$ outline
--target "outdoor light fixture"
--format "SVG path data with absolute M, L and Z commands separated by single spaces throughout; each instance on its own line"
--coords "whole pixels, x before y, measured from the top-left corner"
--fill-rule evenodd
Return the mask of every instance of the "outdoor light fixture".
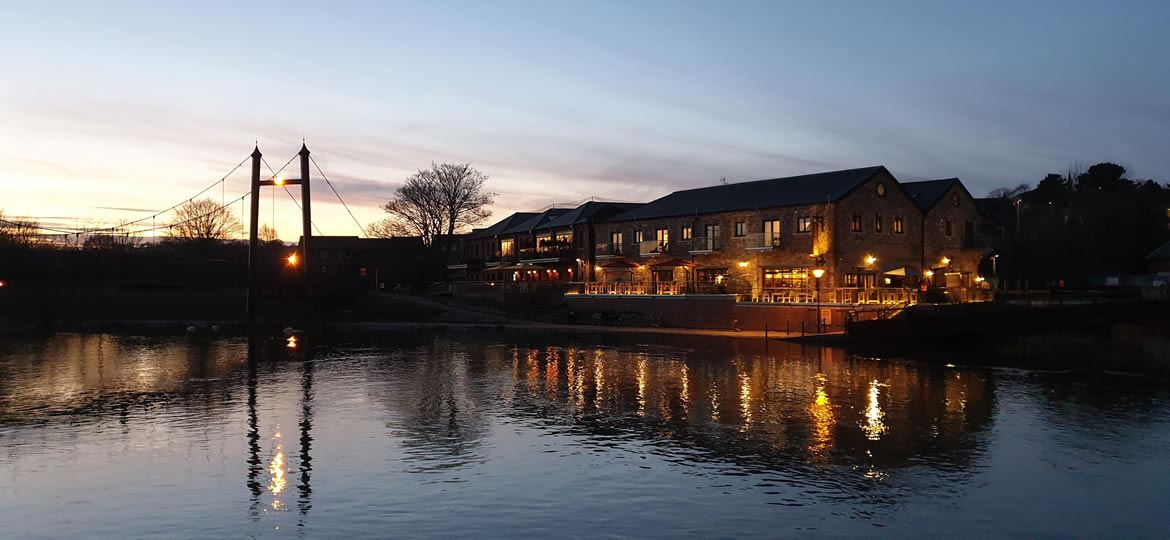
M 884 282 L 886 285 L 890 285 L 892 282 L 891 278 L 887 277 L 885 279 L 884 277 Z
M 981 276 L 977 276 L 975 279 L 976 282 L 982 282 L 986 279 Z
M 287 260 L 289 265 L 296 265 L 297 261 L 297 255 L 295 253 L 288 255 Z
M 287 348 L 294 349 L 297 347 L 297 340 L 295 335 L 291 335 L 287 340 L 286 345 Z
M 745 268 L 750 264 L 746 261 L 742 261 L 738 263 L 738 266 L 741 268 Z
M 595 266 L 595 271 L 602 271 L 602 270 L 601 266 Z
M 871 255 L 867 255 L 865 259 L 866 264 L 868 265 L 872 265 L 877 260 L 876 257 L 875 257 Z
M 825 270 L 820 268 L 812 269 L 812 273 L 815 278 L 820 279 L 824 274 Z
M 274 180 L 275 185 L 279 186 L 284 184 L 285 179 L 281 176 L 277 176 Z
M 934 273 L 932 270 L 928 270 L 925 272 L 925 276 L 929 278 L 929 277 L 933 277 Z
M 951 261 L 948 257 L 944 256 L 941 260 L 941 263 L 944 265 L 949 265 Z

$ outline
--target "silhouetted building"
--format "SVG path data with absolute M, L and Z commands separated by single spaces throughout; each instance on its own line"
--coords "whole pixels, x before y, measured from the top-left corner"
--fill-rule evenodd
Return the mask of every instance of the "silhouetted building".
M 315 290 L 322 296 L 352 295 L 362 290 L 389 289 L 404 286 L 414 286 L 424 284 L 428 277 L 427 251 L 419 237 L 384 238 L 359 238 L 355 236 L 313 236 L 309 258 L 305 263 L 305 270 L 317 276 Z

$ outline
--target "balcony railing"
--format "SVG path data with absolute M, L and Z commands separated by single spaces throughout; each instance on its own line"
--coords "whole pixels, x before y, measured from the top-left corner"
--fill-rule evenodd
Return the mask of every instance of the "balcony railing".
M 595 255 L 599 257 L 610 257 L 624 254 L 624 246 L 619 243 L 600 243 L 596 245 Z
M 520 249 L 519 260 L 523 261 L 530 260 L 553 259 L 570 259 L 575 257 L 575 248 L 568 246 L 547 246 L 545 247 L 528 247 Z
M 639 243 L 639 254 L 642 256 L 651 256 L 667 254 L 669 253 L 669 242 L 659 242 L 655 240 L 647 240 Z
M 744 237 L 745 249 L 749 251 L 761 251 L 775 249 L 781 247 L 781 238 L 778 234 L 762 233 L 749 233 Z
M 715 236 L 709 237 L 695 237 L 691 239 L 690 253 L 718 251 L 722 249 L 722 245 L 719 237 Z

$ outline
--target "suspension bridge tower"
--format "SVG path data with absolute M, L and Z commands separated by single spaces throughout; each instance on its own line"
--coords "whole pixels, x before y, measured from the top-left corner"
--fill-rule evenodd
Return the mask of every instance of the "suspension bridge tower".
M 261 180 L 260 173 L 262 154 L 257 145 L 251 155 L 252 163 L 248 260 L 246 315 L 247 320 L 254 320 L 258 293 L 258 278 L 257 274 L 259 246 L 259 191 L 262 186 L 279 187 L 290 185 L 301 185 L 301 204 L 303 228 L 299 257 L 301 262 L 300 269 L 307 311 L 311 315 L 313 302 L 312 274 L 309 270 L 312 231 L 310 185 L 310 152 L 303 142 L 299 155 L 301 174 L 298 179 L 286 179 L 276 176 L 267 180 Z

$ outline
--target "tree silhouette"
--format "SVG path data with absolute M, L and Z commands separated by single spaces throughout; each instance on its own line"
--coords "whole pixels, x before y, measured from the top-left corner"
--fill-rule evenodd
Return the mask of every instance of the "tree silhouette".
M 258 232 L 258 239 L 262 242 L 269 243 L 278 242 L 279 238 L 277 232 L 274 227 L 269 226 L 267 223 L 259 227 Z
M 211 198 L 190 201 L 176 209 L 168 230 L 171 237 L 175 239 L 213 243 L 237 237 L 242 234 L 243 228 L 240 222 L 228 209 L 212 199 Z
M 458 230 L 481 223 L 492 215 L 489 207 L 494 201 L 495 194 L 483 190 L 488 177 L 468 164 L 432 163 L 429 169 L 420 170 L 409 177 L 396 191 L 395 197 L 381 207 L 389 216 L 370 225 L 367 235 L 381 237 L 404 236 L 419 236 L 428 247 L 440 236 L 449 237 Z

